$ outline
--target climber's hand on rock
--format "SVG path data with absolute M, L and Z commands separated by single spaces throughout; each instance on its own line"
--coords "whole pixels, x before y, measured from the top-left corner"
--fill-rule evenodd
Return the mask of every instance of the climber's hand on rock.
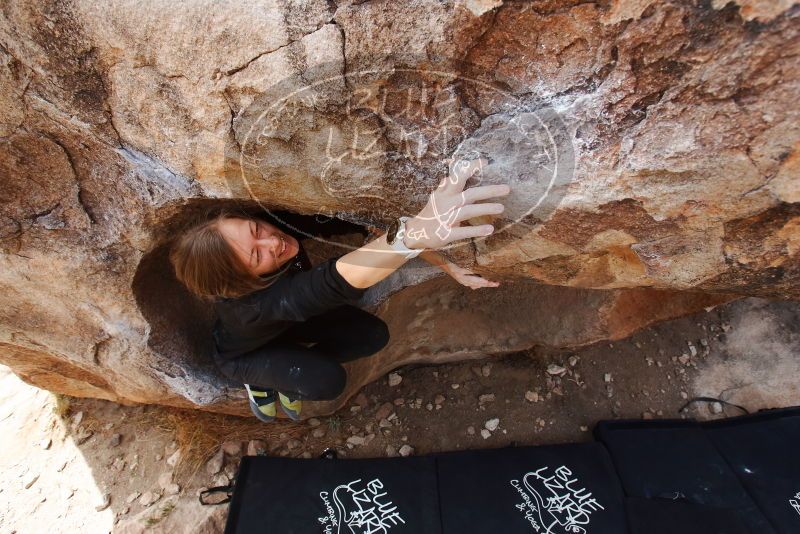
M 500 282 L 489 281 L 468 269 L 464 268 L 450 262 L 447 266 L 446 271 L 451 277 L 459 283 L 474 290 L 475 289 L 486 287 L 498 287 Z
M 451 162 L 449 174 L 430 196 L 427 204 L 417 216 L 407 221 L 404 242 L 407 247 L 414 249 L 424 248 L 431 249 L 441 248 L 449 243 L 457 240 L 490 235 L 494 230 L 493 225 L 467 226 L 460 226 L 461 222 L 475 217 L 498 214 L 505 210 L 502 203 L 477 203 L 480 201 L 510 193 L 510 187 L 506 184 L 479 186 L 464 189 L 467 180 L 488 164 L 487 160 L 481 158 L 470 161 Z

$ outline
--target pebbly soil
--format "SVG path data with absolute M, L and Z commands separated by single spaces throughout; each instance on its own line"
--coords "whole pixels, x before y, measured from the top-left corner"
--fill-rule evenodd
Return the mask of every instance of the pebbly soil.
M 221 533 L 227 505 L 203 507 L 196 502 L 201 488 L 229 483 L 243 453 L 304 457 L 318 456 L 326 447 L 335 447 L 342 456 L 356 458 L 590 440 L 592 427 L 598 420 L 613 418 L 723 417 L 739 411 L 716 404 L 694 403 L 685 414 L 678 411 L 692 396 L 716 396 L 754 409 L 800 404 L 800 392 L 793 378 L 800 369 L 800 304 L 748 299 L 645 329 L 625 340 L 599 343 L 575 350 L 533 349 L 499 358 L 447 365 L 406 367 L 370 385 L 337 414 L 300 423 L 281 422 L 265 425 L 255 420 L 150 406 L 123 406 L 106 401 L 59 397 L 25 384 L 4 368 L 0 377 L 0 444 L 4 451 L 0 463 L 4 483 L 0 488 L 0 533 L 76 532 L 89 533 L 121 532 Z

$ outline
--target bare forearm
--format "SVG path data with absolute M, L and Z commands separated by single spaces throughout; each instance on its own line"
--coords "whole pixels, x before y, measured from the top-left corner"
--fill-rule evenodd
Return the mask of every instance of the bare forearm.
M 426 250 L 420 254 L 419 257 L 428 263 L 443 270 L 443 271 L 447 271 L 448 267 L 450 263 L 442 254 L 436 251 L 432 250 Z
M 348 283 L 355 287 L 362 288 L 370 287 L 387 277 L 405 263 L 407 259 L 405 255 L 393 250 L 386 240 L 386 233 L 362 247 L 343 256 L 337 260 L 336 265 L 337 270 Z M 420 256 L 426 253 L 422 252 Z

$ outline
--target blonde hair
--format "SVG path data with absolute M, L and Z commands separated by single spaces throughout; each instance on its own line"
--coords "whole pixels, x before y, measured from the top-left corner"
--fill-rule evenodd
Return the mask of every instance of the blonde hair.
M 172 244 L 169 257 L 177 278 L 181 282 L 194 294 L 202 298 L 224 297 L 231 298 L 239 297 L 270 286 L 291 264 L 286 264 L 276 272 L 263 276 L 258 276 L 251 273 L 236 256 L 231 246 L 219 231 L 218 222 L 224 219 L 235 218 L 257 221 L 256 217 L 247 214 L 226 209 L 209 219 L 196 224 L 181 234 Z

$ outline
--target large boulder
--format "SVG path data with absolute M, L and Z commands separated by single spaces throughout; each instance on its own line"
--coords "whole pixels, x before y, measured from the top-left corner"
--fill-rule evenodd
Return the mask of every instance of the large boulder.
M 800 9 L 794 1 L 678 2 L 638 0 L 600 2 L 467 0 L 452 2 L 219 2 L 157 3 L 22 1 L 5 4 L 0 12 L 0 263 L 0 360 L 34 385 L 69 394 L 242 413 L 241 388 L 222 378 L 209 360 L 210 307 L 190 297 L 174 280 L 165 255 L 170 238 L 206 206 L 227 202 L 352 223 L 340 242 L 360 245 L 368 227 L 382 226 L 389 217 L 415 212 L 444 175 L 446 158 L 484 155 L 491 161 L 478 180 L 511 184 L 507 213 L 495 219 L 496 235 L 444 251 L 454 260 L 503 283 L 499 288 L 471 292 L 416 261 L 369 291 L 362 304 L 388 321 L 394 340 L 379 356 L 350 366 L 351 385 L 339 401 L 314 407 L 320 413 L 335 409 L 357 388 L 399 364 L 491 356 L 542 344 L 564 348 L 624 336 L 641 327 L 744 295 L 790 299 L 800 298 L 800 60 Z M 308 238 L 307 247 L 323 258 L 337 249 Z

